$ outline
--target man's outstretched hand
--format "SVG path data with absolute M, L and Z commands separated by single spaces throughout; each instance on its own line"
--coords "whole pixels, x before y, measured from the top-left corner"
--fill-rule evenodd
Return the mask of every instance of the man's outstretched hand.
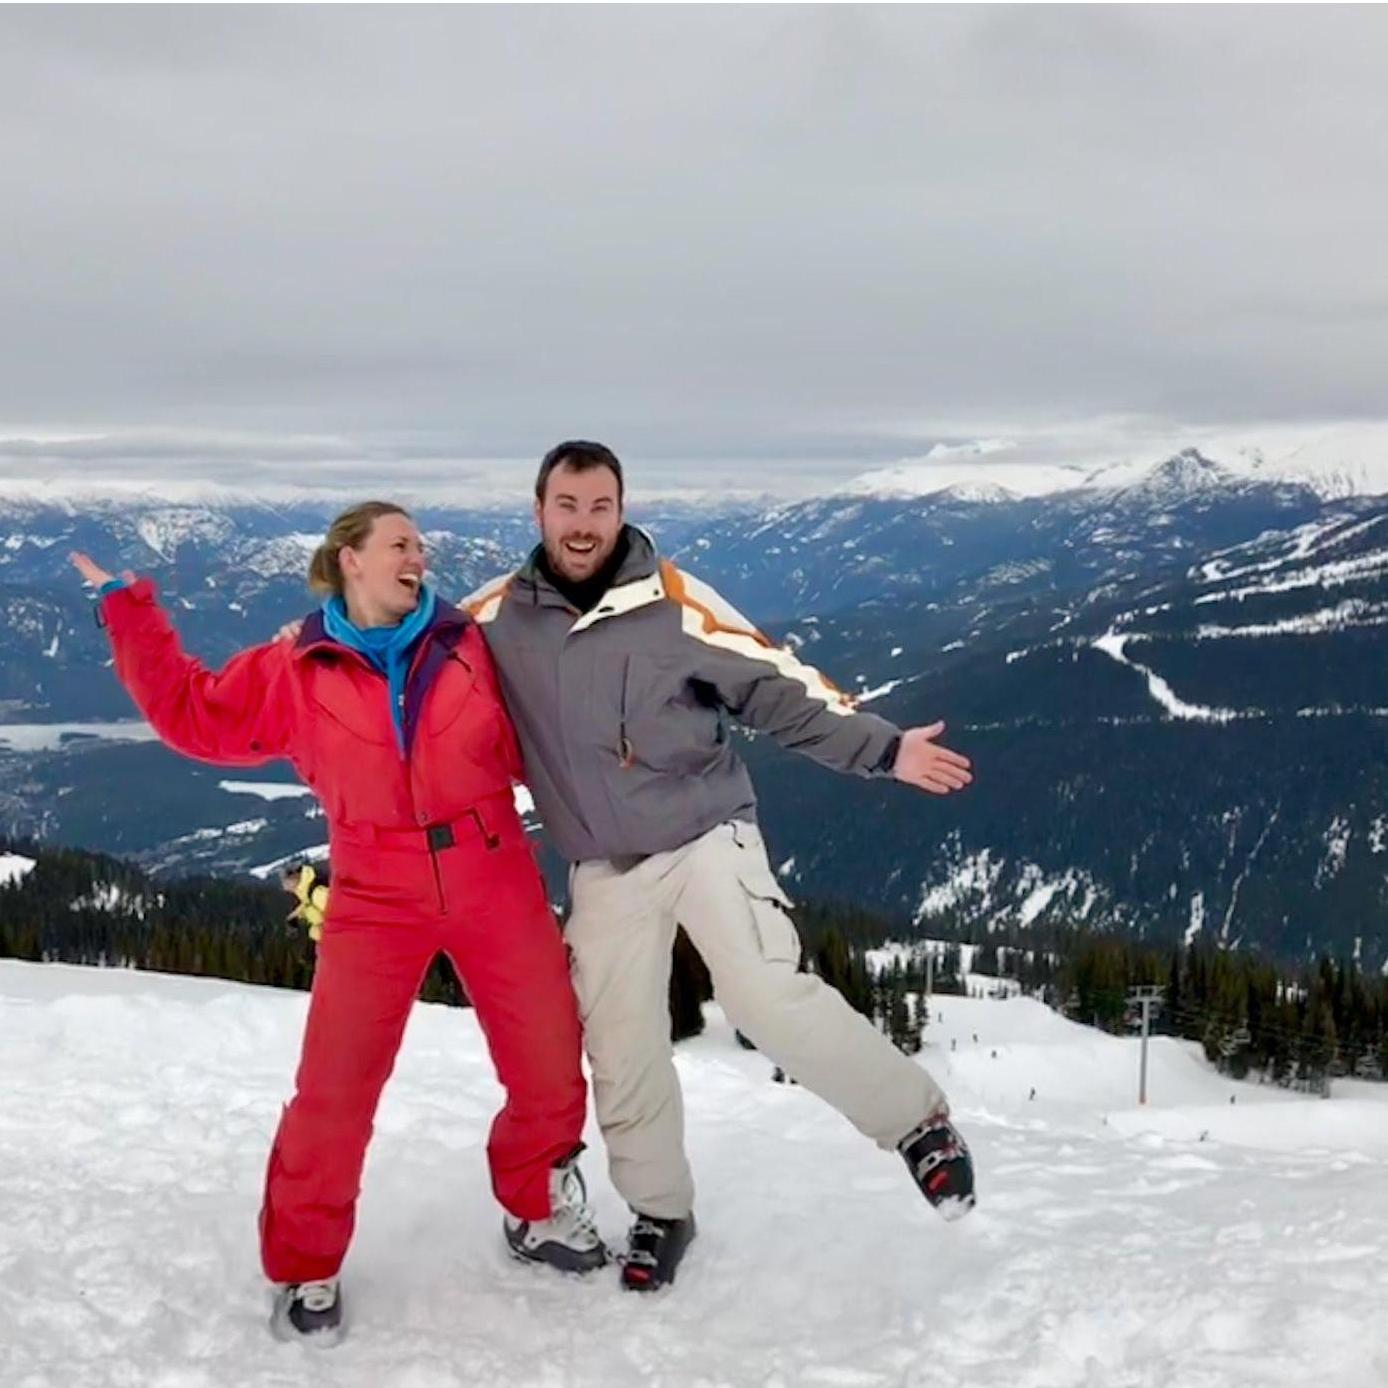
M 971 763 L 967 758 L 935 742 L 946 727 L 941 720 L 928 726 L 908 729 L 903 732 L 893 774 L 897 780 L 934 794 L 943 795 L 965 788 L 972 782 Z

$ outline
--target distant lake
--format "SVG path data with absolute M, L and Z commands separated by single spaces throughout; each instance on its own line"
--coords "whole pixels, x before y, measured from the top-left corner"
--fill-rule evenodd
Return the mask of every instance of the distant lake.
M 37 724 L 0 724 L 0 747 L 23 752 L 55 750 L 76 741 L 85 739 L 110 741 L 141 742 L 157 740 L 157 734 L 146 722 L 136 720 L 105 722 L 76 722 Z

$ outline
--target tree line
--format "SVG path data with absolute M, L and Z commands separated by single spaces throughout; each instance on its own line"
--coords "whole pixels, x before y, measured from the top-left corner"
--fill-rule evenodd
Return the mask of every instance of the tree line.
M 930 1017 L 925 995 L 967 992 L 966 972 L 1011 979 L 1074 1019 L 1117 1033 L 1135 1023 L 1128 992 L 1141 985 L 1164 991 L 1153 1030 L 1198 1041 L 1211 1061 L 1236 1078 L 1255 1072 L 1269 1081 L 1316 1091 L 1341 1074 L 1381 1080 L 1388 1072 L 1388 977 L 1364 975 L 1352 962 L 1323 957 L 1310 965 L 1287 966 L 1262 955 L 1196 941 L 1164 949 L 1140 941 L 1052 925 L 982 943 L 937 942 L 928 972 L 924 952 L 907 944 L 874 969 L 867 952 L 905 934 L 900 923 L 846 902 L 806 902 L 794 912 L 805 948 L 802 966 L 817 973 L 909 1054 L 919 1050 Z M 220 878 L 155 879 L 119 859 L 74 849 L 51 848 L 0 837 L 0 851 L 34 858 L 32 871 L 0 886 L 0 957 L 195 975 L 266 986 L 306 990 L 312 981 L 315 951 L 305 932 L 286 921 L 293 900 L 277 887 Z M 712 998 L 712 980 L 683 931 L 677 934 L 670 984 L 671 1033 L 677 1040 L 703 1030 L 702 1004 Z M 424 1000 L 467 1006 L 466 993 L 445 958 L 439 956 L 420 990 Z
M 1353 962 L 1322 955 L 1313 962 L 1290 967 L 1260 955 L 1195 940 L 1164 952 L 1138 942 L 1078 935 L 1055 965 L 1047 993 L 1066 1014 L 1112 1031 L 1130 1028 L 1135 1020 L 1128 990 L 1141 986 L 1160 988 L 1162 1000 L 1152 1030 L 1200 1042 L 1208 1059 L 1236 1079 L 1255 1073 L 1264 1080 L 1313 1092 L 1326 1092 L 1331 1079 L 1348 1075 L 1379 1081 L 1388 1073 L 1388 976 L 1364 974 Z
M 287 920 L 294 901 L 278 887 L 214 877 L 155 879 L 137 867 L 110 856 L 0 837 L 0 851 L 34 858 L 35 866 L 23 876 L 0 886 L 0 958 L 153 971 L 300 990 L 311 986 L 315 950 L 305 931 Z M 885 937 L 887 922 L 850 907 L 811 904 L 796 916 L 806 942 L 805 963 L 841 991 L 854 1007 L 874 1019 L 907 1051 L 919 1050 L 923 1018 L 917 1015 L 918 970 L 898 964 L 883 981 L 874 979 L 867 965 L 865 947 Z M 702 1004 L 713 997 L 707 969 L 682 930 L 677 933 L 670 984 L 671 1033 L 677 1040 L 703 1031 Z M 445 956 L 438 956 L 421 989 L 422 999 L 467 1007 L 466 994 Z

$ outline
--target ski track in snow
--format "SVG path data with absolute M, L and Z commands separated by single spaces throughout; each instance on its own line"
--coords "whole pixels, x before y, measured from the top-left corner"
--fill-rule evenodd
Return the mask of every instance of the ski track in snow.
M 0 1383 L 7 1388 L 592 1388 L 642 1384 L 668 1388 L 901 1388 L 1305 1388 L 1374 1388 L 1388 1380 L 1388 1326 L 1376 1305 L 1388 1243 L 1388 1089 L 1342 1081 L 1330 1103 L 1219 1078 L 1188 1044 L 1159 1039 L 1151 1047 L 1151 1108 L 1135 1108 L 1137 1044 L 1077 1027 L 1029 1000 L 935 999 L 924 1060 L 946 1084 L 977 1159 L 981 1207 L 965 1221 L 945 1225 L 919 1198 L 894 1154 L 880 1152 L 803 1089 L 769 1083 L 770 1062 L 737 1046 L 716 1008 L 706 1035 L 678 1048 L 702 1229 L 674 1289 L 645 1299 L 620 1292 L 612 1269 L 578 1282 L 507 1259 L 482 1155 L 498 1092 L 471 1013 L 418 1005 L 379 1117 L 345 1284 L 351 1330 L 343 1346 L 323 1352 L 271 1340 L 253 1227 L 266 1151 L 293 1070 L 306 997 L 204 980 L 0 962 Z M 591 1122 L 586 1170 L 604 1231 L 617 1239 L 627 1216 L 605 1177 Z
M 1102 636 L 1091 640 L 1089 644 L 1117 662 L 1134 670 L 1144 678 L 1150 695 L 1171 717 L 1184 720 L 1206 722 L 1229 722 L 1241 717 L 1256 716 L 1231 710 L 1191 704 L 1179 698 L 1167 681 L 1148 667 L 1134 660 L 1125 653 L 1125 644 L 1138 633 L 1119 633 L 1111 631 Z

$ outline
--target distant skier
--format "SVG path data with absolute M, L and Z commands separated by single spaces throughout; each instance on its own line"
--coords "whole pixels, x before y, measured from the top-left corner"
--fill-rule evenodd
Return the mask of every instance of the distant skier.
M 79 553 L 71 559 L 84 579 L 99 590 L 118 675 L 160 736 L 173 748 L 201 760 L 246 765 L 287 758 L 319 797 L 328 818 L 337 877 L 322 927 L 294 1100 L 285 1109 L 270 1153 L 260 1225 L 262 1266 L 277 1290 L 271 1328 L 284 1337 L 334 1344 L 343 1331 L 339 1272 L 353 1232 L 362 1169 L 375 1111 L 421 982 L 438 951 L 449 954 L 473 1004 L 506 1095 L 486 1149 L 506 1240 L 515 1256 L 576 1272 L 606 1262 L 577 1165 L 586 1106 L 579 1024 L 563 944 L 512 796 L 521 760 L 486 645 L 466 615 L 438 603 L 425 583 L 420 533 L 401 507 L 376 501 L 339 515 L 310 563 L 310 584 L 328 597 L 296 639 L 243 650 L 216 674 L 185 654 L 149 580 L 116 579 Z

